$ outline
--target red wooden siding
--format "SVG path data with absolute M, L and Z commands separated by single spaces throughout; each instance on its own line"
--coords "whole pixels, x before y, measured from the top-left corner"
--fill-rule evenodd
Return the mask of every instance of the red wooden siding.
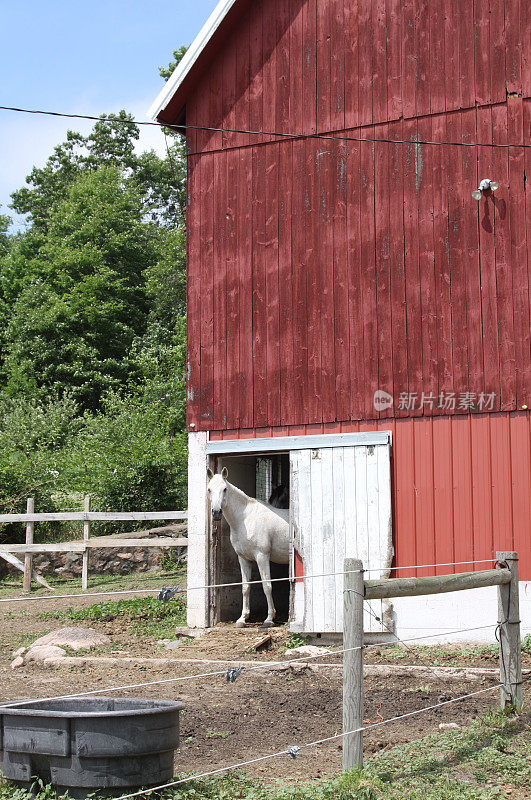
M 531 95 L 530 51 L 527 0 L 397 0 L 255 0 L 251 3 L 240 0 L 240 11 L 203 71 L 185 97 L 187 124 L 296 133 L 339 131 L 356 127 L 503 102 L 507 92 L 520 98 Z M 195 134 L 190 143 L 192 151 L 219 148 L 221 135 L 212 132 Z M 247 134 L 223 134 L 224 147 L 244 146 L 250 142 Z M 267 141 L 271 138 L 252 136 L 252 142 Z
M 531 412 L 519 412 L 461 416 L 383 420 L 375 422 L 337 424 L 333 426 L 303 426 L 240 431 L 219 431 L 210 433 L 213 440 L 265 436 L 382 430 L 390 430 L 393 436 L 392 455 L 393 529 L 395 549 L 395 566 L 404 567 L 414 564 L 428 564 L 493 558 L 497 550 L 515 550 L 519 552 L 521 580 L 531 580 L 531 460 L 530 456 Z M 433 574 L 434 570 L 402 570 L 396 573 L 401 576 Z M 487 568 L 487 564 L 455 566 L 456 571 Z M 440 574 L 453 571 L 450 566 L 437 569 Z
M 191 156 L 189 312 L 190 368 L 189 422 L 197 429 L 239 428 L 241 417 L 247 427 L 330 422 L 383 417 L 441 415 L 453 410 L 437 406 L 454 392 L 456 413 L 467 413 L 465 393 L 494 395 L 493 404 L 478 410 L 516 410 L 530 404 L 529 284 L 526 257 L 527 194 L 524 177 L 525 148 L 462 147 L 421 144 L 423 140 L 521 142 L 527 120 L 526 140 L 529 144 L 529 101 L 511 97 L 506 103 L 348 131 L 354 136 L 404 137 L 407 145 L 307 139 L 233 148 Z M 500 180 L 498 192 L 477 202 L 469 193 L 485 175 Z M 394 396 L 394 407 L 378 413 L 372 402 L 377 388 Z M 414 394 L 415 408 L 400 409 L 400 394 Z

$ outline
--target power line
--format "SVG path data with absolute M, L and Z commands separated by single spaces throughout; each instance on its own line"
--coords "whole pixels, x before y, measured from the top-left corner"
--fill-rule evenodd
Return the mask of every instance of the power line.
M 29 114 L 95 121 L 107 121 L 122 124 L 148 126 L 162 128 L 168 128 L 182 135 L 187 131 L 200 131 L 216 133 L 227 133 L 254 136 L 271 136 L 286 140 L 301 139 L 310 139 L 340 141 L 363 143 L 381 143 L 409 145 L 420 145 L 497 148 L 507 149 L 513 147 L 530 148 L 531 144 L 521 143 L 496 143 L 420 140 L 421 139 L 398 139 L 367 137 L 359 137 L 336 134 L 291 133 L 261 130 L 247 130 L 235 128 L 216 127 L 184 124 L 180 125 L 151 121 L 129 120 L 103 115 L 99 116 L 5 106 L 0 106 L 0 110 Z

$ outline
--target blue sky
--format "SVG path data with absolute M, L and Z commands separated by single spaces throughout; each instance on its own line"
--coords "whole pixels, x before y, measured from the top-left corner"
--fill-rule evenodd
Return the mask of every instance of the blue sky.
M 218 0 L 92 0 L 85 3 L 78 0 L 0 0 L 0 105 L 14 106 L 79 113 L 97 114 L 126 109 L 140 119 L 147 119 L 146 112 L 164 82 L 158 75 L 157 66 L 169 63 L 173 49 L 192 40 L 216 5 Z M 21 186 L 34 164 L 42 165 L 56 143 L 62 141 L 68 128 L 88 132 L 91 123 L 25 115 L 0 111 L 0 211 L 10 213 L 7 207 L 10 193 Z M 157 129 L 143 128 L 141 146 L 163 152 L 163 139 Z

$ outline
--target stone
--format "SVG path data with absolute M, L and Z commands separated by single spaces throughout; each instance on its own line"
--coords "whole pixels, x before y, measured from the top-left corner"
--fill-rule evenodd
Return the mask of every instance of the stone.
M 449 722 L 451 723 L 440 723 L 439 726 L 439 730 L 443 731 L 450 730 L 460 730 L 461 726 L 458 724 L 454 722 Z
M 14 658 L 24 655 L 27 649 L 26 647 L 21 647 L 12 653 L 14 654 L 12 654 Z
M 30 649 L 39 646 L 48 644 L 68 647 L 73 650 L 88 649 L 109 645 L 111 641 L 109 637 L 103 634 L 98 633 L 92 629 L 79 627 L 66 627 L 49 633 L 35 641 Z
M 133 557 L 131 553 L 123 552 L 117 554 L 119 559 L 128 560 L 132 559 L 132 557 Z
M 334 652 L 326 648 L 312 645 L 304 645 L 287 650 L 285 654 L 286 657 L 299 656 L 310 656 L 325 655 Z
M 24 660 L 22 656 L 18 656 L 12 661 L 11 665 L 11 669 L 15 669 L 23 665 L 24 664 Z
M 26 663 L 34 661 L 37 662 L 41 662 L 49 658 L 54 658 L 54 659 L 62 657 L 66 655 L 66 650 L 55 645 L 49 644 L 45 645 L 35 646 L 30 647 L 24 657 L 24 662 Z

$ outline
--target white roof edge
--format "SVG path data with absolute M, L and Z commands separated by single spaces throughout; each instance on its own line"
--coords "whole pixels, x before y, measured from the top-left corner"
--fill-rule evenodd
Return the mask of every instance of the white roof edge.
M 147 112 L 151 119 L 156 120 L 160 112 L 166 107 L 177 90 L 192 69 L 202 51 L 208 44 L 224 19 L 237 0 L 220 0 L 188 49 L 185 55 L 168 80 Z

